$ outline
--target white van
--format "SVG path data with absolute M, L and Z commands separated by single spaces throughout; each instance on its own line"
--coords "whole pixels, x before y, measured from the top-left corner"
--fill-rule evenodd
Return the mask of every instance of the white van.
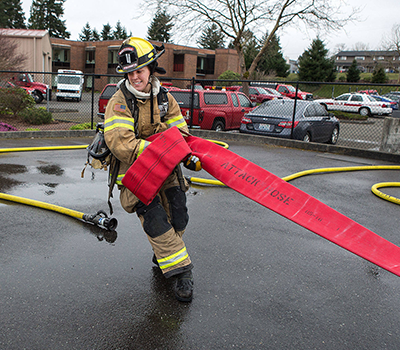
M 84 76 L 82 71 L 76 70 L 71 70 L 59 69 L 57 77 L 57 84 L 56 97 L 58 101 L 65 99 L 69 99 L 76 100 L 77 102 L 81 101 L 82 97 L 82 93 L 84 81 Z

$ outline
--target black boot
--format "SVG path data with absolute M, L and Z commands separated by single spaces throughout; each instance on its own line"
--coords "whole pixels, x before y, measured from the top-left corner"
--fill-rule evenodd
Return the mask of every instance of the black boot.
M 193 289 L 193 276 L 191 270 L 189 270 L 178 275 L 174 289 L 175 296 L 178 301 L 187 302 L 188 302 L 192 301 Z
M 157 266 L 159 267 L 159 265 L 156 257 L 154 253 L 153 255 L 152 262 Z

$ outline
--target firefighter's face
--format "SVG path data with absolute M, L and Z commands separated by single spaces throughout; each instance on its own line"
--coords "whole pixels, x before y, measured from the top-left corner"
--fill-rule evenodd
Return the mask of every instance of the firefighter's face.
M 131 72 L 128 73 L 128 78 L 131 85 L 137 90 L 143 92 L 149 92 L 151 87 L 149 83 L 150 71 L 150 70 L 147 65 L 144 67 L 139 69 L 135 71 Z

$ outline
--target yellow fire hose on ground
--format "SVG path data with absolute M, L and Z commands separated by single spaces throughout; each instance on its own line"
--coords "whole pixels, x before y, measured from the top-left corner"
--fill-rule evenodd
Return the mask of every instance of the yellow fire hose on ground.
M 115 230 L 117 226 L 117 220 L 114 218 L 109 218 L 105 212 L 101 210 L 93 215 L 87 214 L 59 206 L 39 201 L 11 195 L 0 193 L 0 199 L 6 200 L 50 210 L 79 219 L 105 228 L 109 230 Z M 314 174 L 338 172 L 369 170 L 400 170 L 400 166 L 380 165 L 375 166 L 361 166 L 313 169 L 300 172 L 281 178 L 287 182 L 303 176 Z M 6 148 L 0 149 L 0 153 L 15 152 L 29 151 L 62 150 L 86 149 L 89 145 L 76 145 L 74 146 L 31 147 L 17 148 Z M 386 194 L 378 190 L 378 188 L 385 187 L 400 187 L 400 182 L 381 182 L 372 186 L 371 190 L 374 194 L 383 199 L 392 202 L 396 204 L 400 204 L 400 199 Z M 223 183 L 217 180 L 199 178 L 197 177 L 186 177 L 189 182 L 194 183 L 221 186 L 225 186 Z M 220 145 L 225 148 L 229 148 L 228 144 L 222 141 L 208 140 Z

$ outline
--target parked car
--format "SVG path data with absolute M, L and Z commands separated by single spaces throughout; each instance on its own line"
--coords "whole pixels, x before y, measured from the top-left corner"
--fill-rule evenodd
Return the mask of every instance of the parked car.
M 378 94 L 377 90 L 370 89 L 368 90 L 360 90 L 356 92 L 358 93 L 362 93 L 372 95 L 378 95 Z
M 193 102 L 193 115 L 191 115 L 191 101 L 192 91 L 187 89 L 185 90 L 171 90 L 170 92 L 179 104 L 182 113 L 188 125 L 201 128 L 201 129 L 221 131 L 226 130 L 239 129 L 242 116 L 253 109 L 256 104 L 250 101 L 248 97 L 244 94 L 236 91 L 195 90 Z
M 380 115 L 389 115 L 392 111 L 392 110 L 389 104 L 385 102 L 377 102 L 374 98 L 367 94 L 353 93 L 345 93 L 333 99 L 320 99 L 316 101 L 325 107 L 328 111 L 335 110 L 353 113 L 358 113 L 363 116 Z
M 398 110 L 398 108 L 399 100 L 395 101 L 389 98 L 383 96 L 377 95 L 369 95 L 378 101 L 385 102 L 389 104 L 393 111 L 394 110 Z
M 278 99 L 282 99 L 283 97 L 284 96 L 278 93 L 280 95 L 273 94 L 261 87 L 249 87 L 249 97 L 252 102 L 261 103 L 265 102 L 266 101 L 278 98 Z M 243 93 L 243 87 L 240 87 L 239 91 Z
M 287 97 L 281 94 L 281 93 L 274 89 L 265 87 L 263 89 L 267 91 L 269 93 L 276 96 L 279 99 L 289 99 L 289 97 Z
M 104 119 L 104 115 L 107 104 L 109 100 L 117 90 L 117 84 L 107 84 L 103 89 L 99 97 L 98 104 L 98 114 L 96 115 L 102 119 Z
M 391 92 L 383 94 L 383 95 L 381 96 L 386 97 L 394 101 L 399 101 L 400 99 L 400 92 L 396 91 L 391 91 Z
M 340 125 L 338 119 L 326 111 L 318 102 L 297 100 L 296 110 L 293 124 L 294 99 L 282 99 L 268 101 L 262 104 L 244 116 L 241 121 L 240 132 L 244 133 L 286 138 L 291 138 L 293 126 L 293 138 L 307 142 L 320 142 L 336 144 L 339 136 Z
M 22 73 L 15 75 L 11 78 L 11 82 L 15 85 L 24 89 L 31 88 L 32 94 L 31 94 L 34 99 L 36 103 L 41 103 L 45 99 L 47 99 L 47 91 L 49 94 L 49 100 L 51 100 L 51 90 L 48 85 L 39 82 L 35 82 L 31 74 L 27 73 Z
M 34 88 L 19 86 L 14 85 L 14 84 L 9 81 L 0 81 L 0 88 L 17 88 L 17 87 L 22 89 L 26 91 L 27 93 L 33 97 L 34 92 L 35 90 Z
M 294 99 L 296 95 L 298 99 L 307 100 L 313 100 L 313 94 L 308 92 L 301 91 L 299 88 L 297 91 L 297 95 L 296 94 L 296 88 L 291 85 L 278 83 L 260 83 L 259 85 L 264 88 L 270 88 L 274 89 L 284 96 Z

